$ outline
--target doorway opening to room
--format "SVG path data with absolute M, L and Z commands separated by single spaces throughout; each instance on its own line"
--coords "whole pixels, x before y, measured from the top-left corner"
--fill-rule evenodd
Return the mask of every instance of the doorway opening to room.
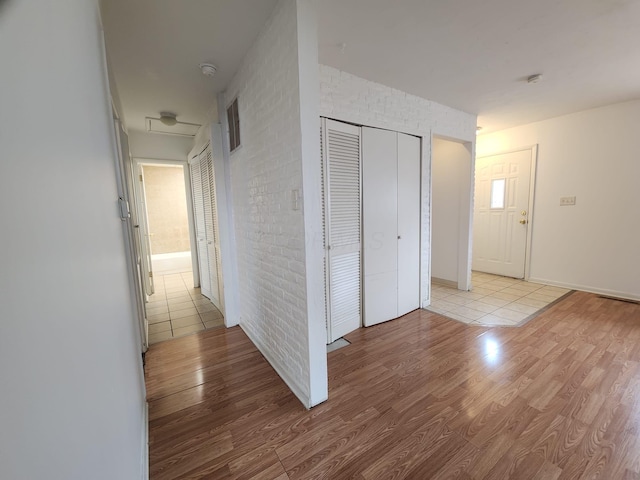
M 465 291 L 471 289 L 471 239 L 473 168 L 472 143 L 463 141 L 434 136 L 432 142 L 432 221 L 431 258 L 431 278 L 432 284 L 456 288 Z
M 148 300 L 146 309 L 149 326 L 149 344 L 224 325 L 222 314 L 201 291 L 198 281 L 198 268 L 190 177 L 187 164 L 183 162 L 136 160 L 135 165 L 137 177 L 136 188 L 136 204 L 138 211 L 140 239 L 145 292 Z

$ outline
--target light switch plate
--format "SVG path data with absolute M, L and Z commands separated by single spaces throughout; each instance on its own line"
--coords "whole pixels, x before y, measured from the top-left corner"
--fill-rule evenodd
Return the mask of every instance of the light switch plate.
M 576 197 L 574 196 L 567 196 L 565 197 L 560 197 L 560 206 L 572 206 L 576 204 Z

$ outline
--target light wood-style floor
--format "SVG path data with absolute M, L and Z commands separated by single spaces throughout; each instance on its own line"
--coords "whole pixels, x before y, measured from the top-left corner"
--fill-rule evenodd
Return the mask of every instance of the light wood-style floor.
M 239 328 L 212 330 L 152 346 L 147 356 L 146 372 L 150 410 L 150 470 L 152 479 L 233 478 L 288 479 L 376 479 L 399 478 L 424 479 L 640 479 L 640 305 L 601 298 L 577 291 L 519 329 L 465 325 L 431 312 L 417 311 L 395 321 L 354 332 L 347 337 L 353 344 L 329 354 L 329 401 L 306 412 Z

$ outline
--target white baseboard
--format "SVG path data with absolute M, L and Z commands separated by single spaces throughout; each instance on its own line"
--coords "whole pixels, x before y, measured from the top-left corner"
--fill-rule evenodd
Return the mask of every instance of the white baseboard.
M 531 282 L 575 290 L 621 298 L 623 299 L 636 300 L 640 300 L 640 295 L 614 290 L 605 289 L 583 285 L 566 283 L 531 277 L 527 281 Z
M 284 371 L 275 359 L 271 355 L 268 349 L 262 343 L 258 341 L 252 336 L 251 332 L 240 323 L 241 328 L 266 359 L 289 388 L 300 401 L 306 409 L 311 409 L 309 394 L 305 394 L 303 388 L 288 375 Z
M 145 402 L 143 410 L 143 421 L 142 444 L 142 454 L 141 477 L 142 480 L 149 480 L 149 431 L 148 427 L 149 423 L 148 402 Z

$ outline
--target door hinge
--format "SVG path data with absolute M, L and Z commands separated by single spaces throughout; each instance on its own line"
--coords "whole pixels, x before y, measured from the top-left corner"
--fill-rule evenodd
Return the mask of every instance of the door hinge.
M 140 173 L 139 178 L 140 182 L 143 182 L 143 175 L 141 174 Z
M 149 277 L 152 278 L 153 276 L 153 272 L 149 272 Z

